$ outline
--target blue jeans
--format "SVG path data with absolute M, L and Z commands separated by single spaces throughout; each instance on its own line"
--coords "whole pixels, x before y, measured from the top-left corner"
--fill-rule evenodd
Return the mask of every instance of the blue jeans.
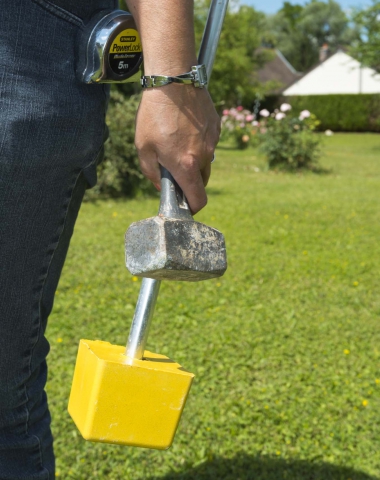
M 53 440 L 50 429 L 50 417 L 44 388 L 47 375 L 46 357 L 50 347 L 44 335 L 54 296 L 80 205 L 86 188 L 96 183 L 96 164 L 101 159 L 106 128 L 104 119 L 109 89 L 105 86 L 80 84 L 75 78 L 76 36 L 87 20 L 96 10 L 117 8 L 116 0 L 1 0 L 0 5 L 0 470 L 0 480 L 54 479 Z

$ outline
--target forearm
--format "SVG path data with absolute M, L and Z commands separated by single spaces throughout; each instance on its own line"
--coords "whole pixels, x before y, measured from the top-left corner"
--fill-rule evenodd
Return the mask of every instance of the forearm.
M 210 164 L 220 134 L 220 121 L 207 90 L 190 85 L 181 85 L 172 83 L 161 87 L 143 89 L 142 99 L 137 113 L 135 143 L 139 155 L 141 170 L 145 176 L 151 180 L 158 189 L 160 184 L 160 164 L 168 169 L 186 195 L 191 211 L 195 213 L 205 206 L 207 199 L 205 189 L 211 170 Z M 193 0 L 127 0 L 128 8 L 134 17 L 141 37 L 144 59 L 144 70 L 146 75 L 163 75 L 174 76 L 190 71 L 190 67 L 197 64 L 195 48 L 193 17 Z
M 193 18 L 193 0 L 161 0 L 157 1 L 147 0 L 126 0 L 127 5 L 135 20 L 141 37 L 144 57 L 144 70 L 146 75 L 177 75 L 189 71 L 190 67 L 197 63 L 196 57 Z

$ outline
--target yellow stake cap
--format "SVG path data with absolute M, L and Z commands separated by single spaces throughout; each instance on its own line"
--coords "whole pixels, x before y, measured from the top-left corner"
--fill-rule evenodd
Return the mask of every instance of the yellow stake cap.
M 87 440 L 159 449 L 167 449 L 171 445 L 194 377 L 192 373 L 186 371 L 177 363 L 165 356 L 145 351 L 143 360 L 133 360 L 132 365 L 125 355 L 125 347 L 113 345 L 108 342 L 84 340 L 80 342 L 68 410 L 83 437 Z

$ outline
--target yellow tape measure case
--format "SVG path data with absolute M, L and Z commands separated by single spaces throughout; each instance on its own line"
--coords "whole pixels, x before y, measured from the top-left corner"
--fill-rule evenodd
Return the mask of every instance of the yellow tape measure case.
M 78 38 L 78 55 L 76 65 L 76 74 L 79 81 L 89 84 L 94 83 L 115 83 L 138 82 L 140 78 L 140 67 L 143 60 L 141 40 L 132 15 L 122 10 L 102 11 L 94 16 L 81 32 Z

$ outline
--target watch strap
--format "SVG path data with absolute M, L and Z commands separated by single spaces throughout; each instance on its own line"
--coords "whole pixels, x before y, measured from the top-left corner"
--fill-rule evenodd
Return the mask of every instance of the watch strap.
M 186 73 L 175 76 L 153 75 L 147 75 L 141 77 L 141 86 L 144 88 L 149 88 L 160 87 L 172 83 L 185 84 L 193 84 L 197 88 L 204 88 L 207 84 L 207 74 L 205 65 L 197 65 L 191 67 L 191 71 Z

